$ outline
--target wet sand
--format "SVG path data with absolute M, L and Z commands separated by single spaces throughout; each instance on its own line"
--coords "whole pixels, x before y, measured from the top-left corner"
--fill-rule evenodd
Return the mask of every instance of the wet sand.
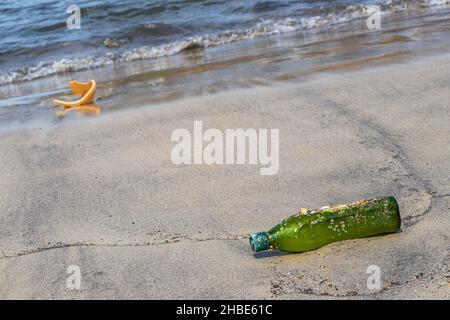
M 379 299 L 389 298 L 446 299 L 450 297 L 449 277 L 450 143 L 450 58 L 449 54 L 354 70 L 336 69 L 266 87 L 233 90 L 206 96 L 194 97 L 117 112 L 63 125 L 34 127 L 0 134 L 0 177 L 0 298 L 72 298 L 76 299 L 105 298 L 256 298 L 307 299 L 326 298 Z M 303 207 L 313 208 L 384 195 L 395 195 L 399 202 L 403 224 L 401 233 L 332 244 L 314 251 L 298 254 L 285 254 L 275 251 L 251 254 L 247 238 L 249 233 L 266 229 Z M 193 120 L 202 120 L 205 128 L 280 128 L 280 170 L 275 176 L 260 176 L 258 165 L 176 166 L 170 160 L 172 131 L 178 128 L 193 129 Z M 75 264 L 81 268 L 81 290 L 66 289 L 67 267 Z M 367 289 L 367 269 L 371 264 L 380 266 L 382 289 Z

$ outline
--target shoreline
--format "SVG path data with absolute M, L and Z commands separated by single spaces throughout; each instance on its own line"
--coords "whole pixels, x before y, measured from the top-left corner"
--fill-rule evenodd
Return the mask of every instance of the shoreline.
M 372 58 L 365 58 L 347 63 L 338 63 L 313 70 L 303 73 L 294 73 L 281 76 L 271 83 L 257 83 L 245 88 L 225 88 L 216 92 L 194 94 L 186 96 L 181 96 L 167 97 L 161 100 L 149 102 L 132 102 L 133 107 L 129 108 L 118 108 L 118 110 L 103 112 L 93 116 L 85 115 L 75 112 L 70 112 L 79 116 L 70 118 L 61 121 L 50 121 L 49 119 L 39 118 L 19 124 L 17 123 L 5 124 L 0 129 L 0 136 L 4 134 L 11 134 L 38 129 L 52 130 L 53 129 L 83 125 L 84 123 L 91 124 L 113 121 L 118 121 L 122 117 L 129 117 L 136 113 L 149 112 L 166 109 L 172 110 L 173 105 L 184 105 L 186 100 L 190 104 L 206 99 L 213 100 L 217 97 L 232 95 L 236 92 L 242 94 L 250 93 L 253 91 L 276 90 L 280 88 L 293 88 L 305 82 L 316 81 L 321 78 L 344 76 L 350 74 L 368 73 L 376 75 L 379 71 L 388 73 L 397 68 L 406 65 L 425 67 L 428 64 L 436 62 L 440 63 L 449 59 L 450 54 L 440 52 L 418 57 L 413 54 L 409 55 L 405 53 L 400 52 Z M 125 97 L 117 97 L 109 103 L 119 104 L 117 105 L 131 104 L 126 95 Z M 53 111 L 49 113 L 55 115 L 55 111 L 61 109 L 61 107 L 52 106 Z M 103 102 L 94 104 L 102 111 Z M 54 92 L 60 95 L 62 90 L 59 90 Z M 138 97 L 138 101 L 142 98 Z
M 133 109 L 149 104 L 158 104 L 196 96 L 208 95 L 223 91 L 230 91 L 235 89 L 277 85 L 279 80 L 305 81 L 307 77 L 326 71 L 351 70 L 360 67 L 364 68 L 394 62 L 404 62 L 449 52 L 450 48 L 448 33 L 450 29 L 449 8 L 443 10 L 416 12 L 410 16 L 405 13 L 394 14 L 383 18 L 383 29 L 376 31 L 366 30 L 363 21 L 357 21 L 317 33 L 295 32 L 236 42 L 218 47 L 204 48 L 193 48 L 177 55 L 155 59 L 130 62 L 92 70 L 65 73 L 59 76 L 46 77 L 32 81 L 11 85 L 0 86 L 0 127 L 26 126 L 32 121 L 53 124 L 65 123 L 79 116 L 85 120 L 84 115 L 101 114 L 101 116 L 124 109 Z M 96 103 L 99 110 L 86 110 L 77 114 L 70 112 L 64 113 L 52 106 L 52 100 L 67 95 L 69 80 L 84 80 L 95 79 L 98 87 Z
M 449 299 L 448 209 L 450 204 L 450 177 L 442 173 L 449 172 L 450 136 L 449 102 L 450 55 L 443 54 L 412 61 L 332 73 L 323 73 L 266 87 L 239 89 L 106 114 L 98 118 L 48 127 L 39 127 L 0 134 L 1 155 L 0 200 L 2 247 L 0 251 L 0 298 L 126 298 L 208 298 L 293 299 L 330 298 L 369 299 L 378 298 Z M 262 255 L 251 255 L 246 235 L 257 230 L 264 230 L 302 207 L 313 208 L 381 195 L 394 195 L 398 199 L 403 222 L 402 232 L 391 235 L 340 242 L 302 254 L 283 254 L 272 252 Z M 266 177 L 259 176 L 259 165 L 175 166 L 170 159 L 172 131 L 178 128 L 191 128 L 194 120 L 202 120 L 206 128 L 280 128 L 280 166 L 277 175 Z M 74 264 L 81 267 L 83 291 L 67 291 L 64 286 L 67 266 Z M 374 292 L 366 288 L 367 266 L 380 265 L 383 275 L 382 290 Z

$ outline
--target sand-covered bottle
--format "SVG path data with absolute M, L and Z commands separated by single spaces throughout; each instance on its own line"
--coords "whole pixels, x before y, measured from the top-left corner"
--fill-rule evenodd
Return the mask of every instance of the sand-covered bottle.
M 290 216 L 268 231 L 259 232 L 251 234 L 249 239 L 251 247 L 255 251 L 274 249 L 291 252 L 301 252 L 315 249 L 330 243 L 343 240 L 367 237 L 376 235 L 397 232 L 400 228 L 401 222 L 397 200 L 391 196 L 382 198 L 363 200 L 349 204 L 323 208 L 314 210 L 301 209 L 298 214 Z

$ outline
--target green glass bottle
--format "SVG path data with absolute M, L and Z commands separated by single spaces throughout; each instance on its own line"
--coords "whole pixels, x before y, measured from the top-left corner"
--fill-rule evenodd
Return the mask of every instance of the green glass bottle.
M 267 232 L 258 232 L 250 235 L 249 240 L 253 251 L 257 251 L 266 250 L 270 248 L 290 252 L 301 252 L 315 249 L 330 243 L 343 240 L 367 237 L 381 234 L 397 232 L 400 229 L 401 221 L 398 204 L 395 198 L 391 196 L 383 198 L 363 200 L 350 204 L 331 207 L 326 207 L 316 210 L 301 209 L 299 213 L 287 218 Z

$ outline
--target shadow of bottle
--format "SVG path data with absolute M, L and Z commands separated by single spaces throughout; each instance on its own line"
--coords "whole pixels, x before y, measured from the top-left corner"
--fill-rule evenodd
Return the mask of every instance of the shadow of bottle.
M 291 255 L 293 253 L 276 250 L 270 250 L 268 251 L 254 252 L 252 253 L 255 258 L 257 259 L 261 259 L 275 257 L 287 255 Z

